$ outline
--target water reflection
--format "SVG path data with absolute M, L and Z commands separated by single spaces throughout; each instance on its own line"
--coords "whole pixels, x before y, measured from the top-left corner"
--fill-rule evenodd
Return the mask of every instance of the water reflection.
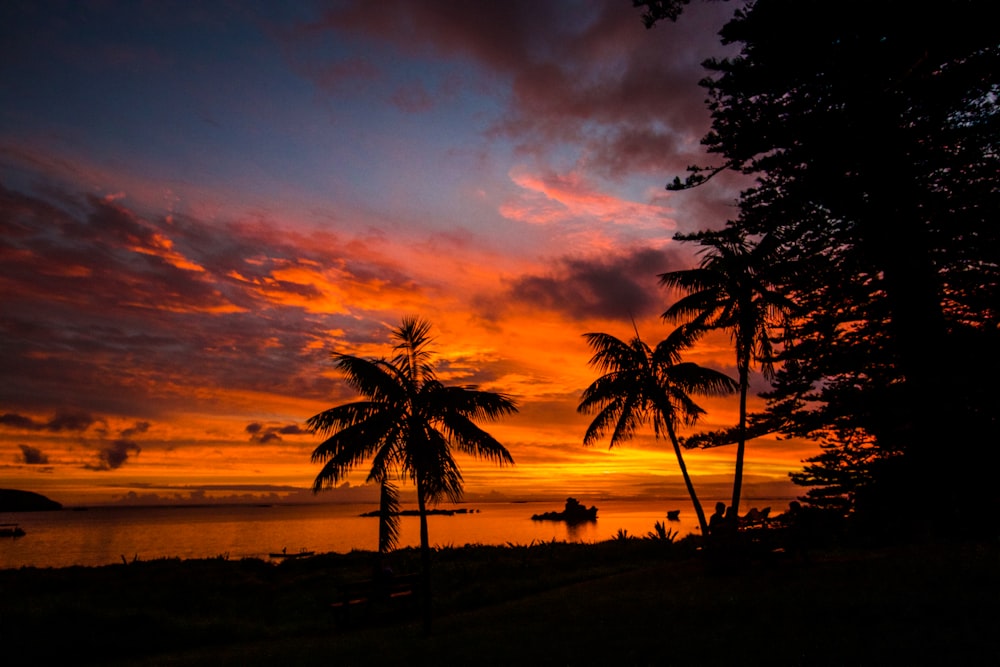
M 566 541 L 575 542 L 583 542 L 592 541 L 592 537 L 597 531 L 597 526 L 598 520 L 590 521 L 570 523 L 565 523 L 566 533 Z
M 377 519 L 359 515 L 374 508 L 368 505 L 275 505 L 270 507 L 246 506 L 182 508 L 94 508 L 85 512 L 65 511 L 0 515 L 0 522 L 17 521 L 27 534 L 20 539 L 0 541 L 0 569 L 27 566 L 54 567 L 121 563 L 121 559 L 189 558 L 242 557 L 267 558 L 269 553 L 286 551 L 347 552 L 356 549 L 374 551 L 377 547 Z M 487 503 L 467 506 L 480 512 L 428 517 L 432 546 L 529 544 L 556 541 L 591 542 L 613 539 L 620 529 L 640 538 L 652 531 L 656 522 L 664 522 L 667 510 L 676 508 L 679 501 L 600 501 L 597 520 L 570 525 L 560 521 L 531 521 L 531 515 L 552 509 L 551 503 Z M 400 547 L 419 546 L 419 517 L 402 517 Z M 668 526 L 681 537 L 699 531 L 693 510 L 685 510 Z M 781 499 L 766 504 L 782 507 Z

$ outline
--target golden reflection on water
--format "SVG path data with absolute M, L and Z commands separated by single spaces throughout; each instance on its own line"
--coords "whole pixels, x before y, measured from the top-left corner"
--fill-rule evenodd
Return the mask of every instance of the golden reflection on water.
M 111 564 L 133 559 L 243 557 L 267 558 L 269 553 L 311 551 L 318 553 L 377 549 L 377 519 L 358 515 L 375 508 L 369 505 L 304 505 L 125 508 L 93 508 L 89 510 L 0 515 L 0 522 L 17 521 L 27 533 L 24 537 L 0 541 L 0 568 L 29 566 L 46 567 Z M 531 521 L 532 514 L 561 509 L 558 503 L 488 503 L 463 505 L 470 513 L 429 517 L 429 535 L 432 546 L 444 547 L 471 544 L 526 545 L 539 542 L 560 541 L 595 542 L 614 538 L 621 530 L 640 538 L 651 532 L 658 520 L 682 537 L 699 529 L 691 503 L 681 500 L 639 501 L 580 501 L 599 506 L 598 521 L 569 526 L 561 522 Z M 401 521 L 400 546 L 419 546 L 419 518 L 405 515 Z M 680 521 L 666 521 L 666 511 L 681 508 Z M 773 515 L 783 510 L 787 501 L 773 501 Z

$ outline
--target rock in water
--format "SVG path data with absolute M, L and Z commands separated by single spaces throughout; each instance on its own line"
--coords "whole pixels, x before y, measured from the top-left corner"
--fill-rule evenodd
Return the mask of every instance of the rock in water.
M 569 497 L 566 502 L 565 507 L 563 512 L 548 512 L 541 514 L 535 514 L 531 518 L 536 521 L 565 521 L 566 523 L 573 524 L 588 521 L 596 521 L 597 513 L 598 509 L 594 506 L 587 508 L 581 504 L 575 498 Z

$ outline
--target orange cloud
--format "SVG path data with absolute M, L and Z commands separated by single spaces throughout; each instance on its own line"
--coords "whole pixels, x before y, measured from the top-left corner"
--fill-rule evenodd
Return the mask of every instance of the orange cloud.
M 205 269 L 200 265 L 190 260 L 173 248 L 173 242 L 160 232 L 153 232 L 144 242 L 133 238 L 133 243 L 127 247 L 134 252 L 159 257 L 178 269 L 200 273 L 204 273 Z

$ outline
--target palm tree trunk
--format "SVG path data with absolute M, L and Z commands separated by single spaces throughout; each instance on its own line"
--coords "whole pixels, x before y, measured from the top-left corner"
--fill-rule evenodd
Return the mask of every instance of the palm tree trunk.
M 741 495 L 744 461 L 746 442 L 747 398 L 749 387 L 749 363 L 739 363 L 739 376 L 740 394 L 738 436 L 733 492 L 731 507 L 733 521 L 738 520 Z
M 683 478 L 695 510 L 703 537 L 707 537 L 710 533 L 703 509 L 697 496 L 683 459 L 679 442 L 672 424 L 667 421 L 667 430 L 674 449 Z
M 430 553 L 426 503 L 422 475 L 417 473 L 417 492 L 420 526 L 422 581 L 420 594 L 421 598 L 423 621 L 423 630 L 425 635 L 430 635 L 432 627 L 430 572 Z

